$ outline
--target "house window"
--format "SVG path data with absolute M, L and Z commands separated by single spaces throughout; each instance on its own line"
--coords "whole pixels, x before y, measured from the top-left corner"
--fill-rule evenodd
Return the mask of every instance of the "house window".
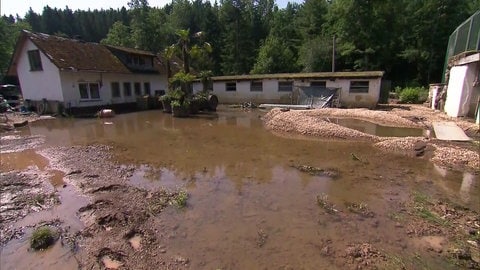
M 40 55 L 39 50 L 32 50 L 28 51 L 28 57 L 30 65 L 30 70 L 33 71 L 39 71 L 43 70 Z
M 230 83 L 226 83 L 226 91 L 236 91 L 236 82 L 228 82 Z
M 310 86 L 316 88 L 326 88 L 326 81 L 311 81 Z
M 280 81 L 278 84 L 278 91 L 281 92 L 292 92 L 293 88 L 293 82 L 291 81 Z
M 121 96 L 120 91 L 120 84 L 117 82 L 112 82 L 111 85 L 112 97 L 115 98 L 119 98 Z
M 144 85 L 144 89 L 145 95 L 150 95 L 151 93 L 150 83 L 149 82 L 145 82 Z
M 352 93 L 368 93 L 369 91 L 369 81 L 351 81 L 350 84 L 350 88 L 349 92 Z
M 263 90 L 263 85 L 262 81 L 252 81 L 251 84 L 251 92 L 262 92 Z
M 141 83 L 137 82 L 135 82 L 134 85 L 134 90 L 135 96 L 140 96 L 141 94 Z
M 84 100 L 93 99 L 100 99 L 100 95 L 99 90 L 100 88 L 98 83 L 79 83 L 79 86 L 80 98 Z
M 129 82 L 124 82 L 123 85 L 123 91 L 124 89 L 123 93 L 125 97 L 130 97 L 132 94 L 131 87 L 131 83 Z

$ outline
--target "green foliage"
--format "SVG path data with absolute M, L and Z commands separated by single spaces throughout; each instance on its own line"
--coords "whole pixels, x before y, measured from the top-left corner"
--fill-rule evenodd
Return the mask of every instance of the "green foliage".
M 2 17 L 0 20 L 0 81 L 6 73 L 10 63 L 12 52 L 13 54 L 15 44 L 22 29 L 28 29 L 32 28 L 25 22 L 13 22 L 6 17 Z
M 113 24 L 108 33 L 106 38 L 102 39 L 100 43 L 110 45 L 116 46 L 131 47 L 129 48 L 134 47 L 135 41 L 132 39 L 132 35 L 130 27 L 125 25 L 122 22 L 118 21 Z
M 55 237 L 55 232 L 54 232 L 49 228 L 45 226 L 39 228 L 34 231 L 30 239 L 30 247 L 35 250 L 40 250 L 45 249 L 54 244 L 56 236 Z
M 175 205 L 179 208 L 183 208 L 187 206 L 187 201 L 189 196 L 187 192 L 183 190 L 182 190 L 177 193 L 177 194 L 173 199 L 173 204 Z M 172 106 L 173 108 L 173 103 Z
M 399 95 L 400 102 L 403 103 L 417 104 L 425 102 L 427 98 L 428 94 L 428 90 L 424 88 L 420 87 L 409 87 L 402 89 Z

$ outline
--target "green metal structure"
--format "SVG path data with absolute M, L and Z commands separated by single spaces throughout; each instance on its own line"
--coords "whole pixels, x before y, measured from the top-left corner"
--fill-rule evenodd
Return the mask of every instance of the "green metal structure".
M 450 35 L 445 59 L 444 70 L 442 78 L 442 83 L 445 83 L 445 72 L 447 68 L 449 59 L 454 56 L 464 53 L 480 51 L 480 10 L 476 12 L 464 22 L 456 28 L 456 30 Z

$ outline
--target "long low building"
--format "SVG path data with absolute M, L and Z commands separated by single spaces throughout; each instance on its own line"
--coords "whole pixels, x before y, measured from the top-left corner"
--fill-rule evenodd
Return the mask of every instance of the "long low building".
M 269 103 L 298 104 L 298 99 L 299 93 L 303 87 L 334 88 L 339 89 L 338 96 L 339 105 L 343 107 L 365 107 L 372 108 L 376 106 L 379 100 L 380 96 L 381 83 L 384 71 L 367 71 L 365 72 L 334 72 L 300 73 L 266 74 L 250 75 L 224 76 L 212 77 L 212 83 L 209 88 L 213 89 L 213 93 L 218 97 L 220 102 L 228 104 L 249 102 L 260 103 Z M 194 92 L 202 91 L 203 86 L 201 82 L 195 82 L 193 86 Z

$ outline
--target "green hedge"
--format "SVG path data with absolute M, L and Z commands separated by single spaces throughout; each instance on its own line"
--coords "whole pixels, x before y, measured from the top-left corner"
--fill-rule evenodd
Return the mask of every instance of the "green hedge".
M 423 103 L 427 100 L 428 96 L 428 91 L 426 88 L 420 87 L 409 87 L 405 88 L 400 91 L 399 98 L 401 103 L 418 104 Z

